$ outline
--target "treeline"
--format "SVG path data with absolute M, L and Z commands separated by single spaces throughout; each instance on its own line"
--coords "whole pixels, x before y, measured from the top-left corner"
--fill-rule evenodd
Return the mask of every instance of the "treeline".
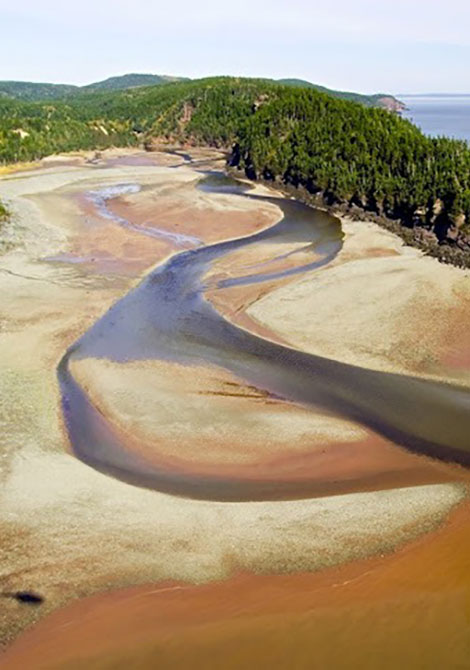
M 244 170 L 252 178 L 264 178 L 297 187 L 329 204 L 359 209 L 402 222 L 409 230 L 427 231 L 448 246 L 460 247 L 470 260 L 468 241 L 470 215 L 470 149 L 466 143 L 445 138 L 432 139 L 424 135 L 409 122 L 387 111 L 336 98 L 312 89 L 280 85 L 268 80 L 214 78 L 117 92 L 85 95 L 64 102 L 28 103 L 0 100 L 0 162 L 36 159 L 53 152 L 131 145 L 162 142 L 202 144 L 226 149 L 231 152 L 233 164 Z

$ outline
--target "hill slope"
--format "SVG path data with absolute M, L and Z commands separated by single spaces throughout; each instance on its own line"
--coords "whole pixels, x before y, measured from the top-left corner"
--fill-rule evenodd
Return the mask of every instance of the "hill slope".
M 191 81 L 187 78 L 164 75 L 131 73 L 119 76 L 111 77 L 105 80 L 81 86 L 11 81 L 0 81 L 0 97 L 5 97 L 13 99 L 28 101 L 35 101 L 67 98 L 81 93 L 100 92 L 128 89 L 143 86 L 150 86 L 182 81 Z M 286 85 L 311 88 L 340 98 L 357 101 L 367 106 L 374 106 L 383 107 L 398 111 L 405 107 L 397 99 L 392 96 L 384 94 L 364 95 L 357 93 L 332 90 L 300 79 L 284 79 L 277 82 Z
M 278 83 L 289 86 L 315 89 L 315 90 L 344 99 L 358 102 L 367 106 L 378 107 L 382 107 L 394 111 L 403 111 L 406 107 L 406 105 L 390 94 L 378 93 L 379 94 L 366 95 L 353 92 L 335 90 L 303 80 L 302 79 L 279 79 Z
M 164 75 L 144 74 L 132 73 L 119 76 L 111 77 L 105 80 L 80 87 L 80 91 L 86 92 L 105 91 L 120 90 L 137 87 L 157 85 L 180 81 L 186 81 L 187 79 L 180 77 L 175 77 Z
M 61 98 L 74 93 L 79 90 L 77 86 L 69 85 L 15 81 L 0 81 L 0 99 L 5 98 L 26 101 L 44 100 Z
M 66 102 L 24 103 L 0 99 L 0 161 L 29 160 L 60 151 L 134 145 L 144 142 L 150 147 L 164 142 L 202 144 L 226 149 L 232 152 L 232 164 L 246 171 L 247 176 L 273 180 L 298 188 L 330 205 L 354 207 L 400 221 L 406 228 L 430 233 L 429 251 L 444 257 L 438 241 L 455 250 L 453 261 L 470 265 L 469 227 L 470 217 L 470 150 L 466 143 L 445 138 L 428 138 L 410 122 L 386 111 L 331 96 L 311 88 L 280 85 L 269 80 L 213 78 L 149 87 L 141 87 L 106 93 L 91 93 L 73 97 Z
M 111 77 L 105 80 L 83 86 L 15 81 L 0 81 L 0 97 L 25 101 L 39 101 L 68 98 L 74 95 L 98 91 L 104 91 L 121 90 L 141 86 L 159 85 L 177 81 L 184 81 L 184 78 L 161 75 L 132 73 L 119 76 Z

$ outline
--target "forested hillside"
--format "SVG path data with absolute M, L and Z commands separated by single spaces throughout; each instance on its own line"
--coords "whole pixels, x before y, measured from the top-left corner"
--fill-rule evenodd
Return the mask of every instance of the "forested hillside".
M 8 162 L 38 158 L 52 152 L 146 143 L 148 147 L 162 142 L 203 144 L 228 149 L 233 165 L 245 170 L 250 177 L 272 180 L 298 188 L 330 205 L 356 208 L 399 221 L 410 230 L 418 229 L 459 252 L 452 260 L 461 263 L 470 263 L 470 249 L 467 244 L 470 218 L 470 150 L 465 142 L 442 138 L 434 139 L 425 136 L 409 122 L 387 111 L 336 98 L 312 89 L 280 85 L 266 80 L 215 78 L 112 93 L 92 94 L 63 103 L 36 103 L 0 102 L 0 161 Z
M 333 90 L 323 86 L 299 79 L 279 79 L 278 83 L 289 86 L 304 88 L 311 88 L 324 93 L 347 100 L 358 102 L 366 106 L 387 108 L 393 111 L 402 111 L 407 108 L 403 103 L 393 96 L 389 94 L 381 93 L 369 95 L 360 94 L 355 92 Z
M 66 99 L 86 93 L 122 90 L 145 86 L 151 86 L 191 80 L 187 78 L 164 75 L 131 73 L 123 75 L 110 77 L 102 81 L 96 82 L 81 86 L 65 84 L 58 84 L 12 81 L 0 81 L 0 97 L 32 102 L 37 101 Z M 278 81 L 268 80 L 273 82 L 291 86 L 312 88 L 329 94 L 335 97 L 356 101 L 367 106 L 388 108 L 397 111 L 405 108 L 401 102 L 389 94 L 380 94 L 366 95 L 353 92 L 338 91 L 314 84 L 305 80 L 295 79 L 283 79 Z
M 144 86 L 151 86 L 181 81 L 187 81 L 187 79 L 182 77 L 174 77 L 166 75 L 142 74 L 133 73 L 124 75 L 112 77 L 105 80 L 80 87 L 81 92 L 107 91 L 120 90 Z
M 150 86 L 164 84 L 177 81 L 185 81 L 185 78 L 162 75 L 132 73 L 119 76 L 111 77 L 105 80 L 81 86 L 65 84 L 59 84 L 13 81 L 0 81 L 0 97 L 30 102 L 65 99 L 80 94 L 98 91 L 112 91 L 144 86 Z
M 60 102 L 48 103 L 20 103 L 16 101 L 0 99 L 0 164 L 34 160 L 54 153 L 82 149 L 103 148 L 114 145 L 123 146 L 136 142 L 136 138 L 129 129 L 129 122 L 109 121 L 102 112 L 93 105 L 93 111 L 90 110 L 89 121 L 84 120 L 83 115 L 79 113 L 79 105 L 73 107 Z
M 25 101 L 33 101 L 55 99 L 62 98 L 75 92 L 78 87 L 71 85 L 15 81 L 0 81 L 0 99 L 4 98 Z

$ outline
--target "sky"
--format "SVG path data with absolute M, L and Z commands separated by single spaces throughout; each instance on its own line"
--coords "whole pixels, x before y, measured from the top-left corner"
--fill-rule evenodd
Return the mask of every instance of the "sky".
M 197 77 L 221 74 L 278 78 L 290 77 L 301 78 L 337 89 L 371 92 L 409 93 L 440 92 L 470 93 L 470 3 L 461 0 L 322 0 L 237 0 L 230 2 L 219 0 L 168 0 L 164 2 L 147 0 L 0 0 L 0 80 L 22 80 L 82 84 L 129 72 L 142 72 Z

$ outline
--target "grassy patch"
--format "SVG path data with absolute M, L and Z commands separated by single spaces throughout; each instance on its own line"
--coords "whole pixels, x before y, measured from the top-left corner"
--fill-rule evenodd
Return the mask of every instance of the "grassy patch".
M 9 217 L 9 213 L 8 210 L 4 204 L 0 200 L 0 222 L 4 221 Z

